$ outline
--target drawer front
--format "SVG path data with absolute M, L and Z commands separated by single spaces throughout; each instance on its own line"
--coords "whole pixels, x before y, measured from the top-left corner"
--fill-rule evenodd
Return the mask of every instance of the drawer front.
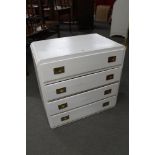
M 66 112 L 51 116 L 49 116 L 49 120 L 51 128 L 55 128 L 55 127 L 63 125 L 71 122 L 88 116 L 96 113 L 110 108 L 114 106 L 115 106 L 116 102 L 116 96 L 112 96 L 114 97 L 107 98 L 103 100 L 98 101 L 91 104 L 86 105 L 82 107 L 77 108 Z
M 118 91 L 118 87 L 119 83 L 114 83 L 116 84 L 113 84 L 96 89 L 86 92 L 72 96 L 68 97 L 58 100 L 48 103 L 47 104 L 47 110 L 49 115 L 52 115 L 67 111 L 84 105 L 89 104 L 96 101 L 101 100 L 108 97 L 112 96 L 117 95 Z
M 64 78 L 69 77 L 67 76 L 72 76 L 89 72 L 96 70 L 114 66 L 119 65 L 121 65 L 123 61 L 123 52 L 125 51 L 112 51 L 114 52 L 104 53 L 99 53 L 97 54 L 84 56 L 72 58 L 55 62 L 46 64 L 42 64 L 39 66 L 39 70 L 42 81 L 46 83 L 49 82 Z
M 56 99 L 57 99 L 71 95 L 92 89 L 103 86 L 107 84 L 108 84 L 119 81 L 120 79 L 121 71 L 121 67 L 117 68 L 109 70 L 96 73 L 85 76 L 80 77 L 69 80 L 64 81 L 48 85 L 44 87 L 45 91 L 44 96 L 45 94 L 45 100 L 46 98 L 47 102 L 50 102 Z

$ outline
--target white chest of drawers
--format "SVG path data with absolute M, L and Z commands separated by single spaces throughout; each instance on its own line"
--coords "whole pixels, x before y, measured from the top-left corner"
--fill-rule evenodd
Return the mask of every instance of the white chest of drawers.
M 85 117 L 93 114 L 113 107 L 116 103 L 119 86 L 123 64 L 125 52 L 125 48 L 124 46 L 106 38 L 97 34 L 91 34 L 87 35 L 83 35 L 68 37 L 47 40 L 34 42 L 31 44 L 31 48 L 38 82 L 41 95 L 51 129 L 65 124 Z

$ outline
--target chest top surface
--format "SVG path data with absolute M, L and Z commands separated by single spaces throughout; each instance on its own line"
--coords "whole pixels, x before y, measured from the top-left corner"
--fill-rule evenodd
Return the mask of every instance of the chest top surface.
M 86 35 L 82 35 L 67 37 L 52 39 L 40 41 L 33 42 L 31 45 L 31 49 L 36 63 L 42 62 L 45 63 L 50 60 L 53 61 L 64 59 L 65 59 L 72 56 L 81 56 L 94 53 L 94 51 L 100 50 L 103 52 L 107 52 L 107 49 L 114 50 L 120 49 L 124 49 L 125 47 L 122 45 L 113 41 L 98 34 L 90 34 Z

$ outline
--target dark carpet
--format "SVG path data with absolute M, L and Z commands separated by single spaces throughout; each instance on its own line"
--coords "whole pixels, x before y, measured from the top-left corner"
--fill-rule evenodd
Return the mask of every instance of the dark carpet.
M 35 74 L 31 54 L 27 49 L 27 67 L 30 75 L 26 79 L 26 93 L 27 98 L 26 105 L 26 112 L 27 116 L 26 125 L 27 133 L 26 137 L 27 151 L 27 155 L 128 155 L 129 153 L 129 84 L 129 57 L 128 50 L 127 48 L 124 64 L 117 104 L 115 108 L 100 113 L 78 121 L 72 123 L 55 129 L 54 130 L 50 128 L 48 123 L 44 109 L 39 92 L 38 86 Z M 110 27 L 106 24 L 101 24 L 97 23 L 99 24 L 95 24 L 95 29 L 92 31 L 79 31 L 74 25 L 72 34 L 68 32 L 68 28 L 66 25 L 61 27 L 61 37 L 82 34 L 93 33 L 97 33 L 109 38 L 109 33 Z M 111 39 L 117 41 L 115 42 L 124 43 L 124 39 L 121 37 L 112 37 Z M 49 37 L 54 39 L 57 35 Z

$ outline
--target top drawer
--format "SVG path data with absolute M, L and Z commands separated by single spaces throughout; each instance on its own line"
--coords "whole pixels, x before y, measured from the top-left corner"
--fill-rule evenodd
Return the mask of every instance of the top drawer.
M 122 53 L 125 51 L 121 50 L 123 51 L 114 51 L 106 53 L 104 52 L 105 53 L 100 52 L 100 53 L 83 56 L 75 57 L 59 61 L 49 63 L 45 64 L 45 63 L 40 65 L 39 68 L 39 74 L 42 82 L 43 81 L 45 83 L 58 80 L 58 79 L 62 79 L 66 77 L 72 76 L 89 72 L 100 69 L 111 67 L 118 65 L 121 65 L 123 62 L 123 58 L 124 54 Z

